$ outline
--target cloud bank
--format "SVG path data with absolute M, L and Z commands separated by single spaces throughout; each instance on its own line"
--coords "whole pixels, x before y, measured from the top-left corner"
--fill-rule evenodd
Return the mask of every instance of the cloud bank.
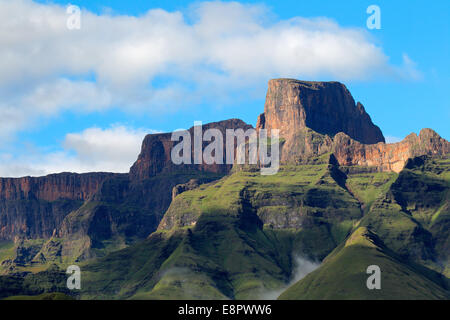
M 206 2 L 193 5 L 184 11 L 169 12 L 161 9 L 153 9 L 140 16 L 98 15 L 82 9 L 80 30 L 67 29 L 68 14 L 65 7 L 51 4 L 40 4 L 27 0 L 0 1 L 0 116 L 0 136 L 4 139 L 25 127 L 37 123 L 40 118 L 53 116 L 65 110 L 88 112 L 116 107 L 151 112 L 170 112 L 196 103 L 203 98 L 225 96 L 238 88 L 265 85 L 268 79 L 274 77 L 294 77 L 298 78 L 327 77 L 342 80 L 371 78 L 374 74 L 399 72 L 388 63 L 388 58 L 363 29 L 342 27 L 327 18 L 308 19 L 297 17 L 286 20 L 274 20 L 270 11 L 262 5 L 247 5 L 234 2 Z M 414 63 L 408 58 L 408 71 Z
M 130 146 L 138 145 L 137 137 L 144 133 L 127 128 L 131 136 L 117 128 L 105 130 L 88 129 L 81 133 L 66 136 L 62 151 L 46 155 L 41 153 L 30 159 L 7 154 L 1 148 L 13 144 L 18 132 L 37 127 L 66 111 L 85 114 L 117 108 L 122 111 L 140 114 L 171 113 L 206 101 L 212 105 L 231 100 L 234 93 L 264 91 L 268 78 L 285 77 L 304 79 L 364 80 L 379 76 L 397 77 L 403 75 L 419 78 L 414 62 L 405 53 L 402 66 L 392 66 L 381 47 L 375 44 L 365 29 L 342 27 L 331 19 L 295 17 L 280 21 L 266 6 L 233 2 L 199 2 L 181 11 L 170 12 L 160 9 L 153 9 L 137 17 L 107 13 L 98 15 L 81 8 L 81 28 L 72 30 L 67 27 L 68 14 L 65 6 L 37 3 L 30 0 L 0 1 L 0 159 L 0 175 L 36 174 L 69 170 L 82 172 L 96 170 L 124 171 L 136 154 L 135 149 L 115 149 L 109 138 L 115 134 L 119 142 L 129 139 Z M 103 155 L 112 155 L 109 160 L 96 153 L 100 149 Z M 117 154 L 118 150 L 122 153 L 131 152 L 123 157 Z
M 78 133 L 70 133 L 66 135 L 62 145 L 63 151 L 48 153 L 32 148 L 24 155 L 20 156 L 16 156 L 9 154 L 0 154 L 0 177 L 38 176 L 60 172 L 89 172 L 96 171 L 119 172 L 128 172 L 130 167 L 134 162 L 139 154 L 142 141 L 145 135 L 149 133 L 156 133 L 156 131 L 148 129 L 134 129 L 123 126 L 114 126 L 106 129 L 96 128 L 90 128 Z

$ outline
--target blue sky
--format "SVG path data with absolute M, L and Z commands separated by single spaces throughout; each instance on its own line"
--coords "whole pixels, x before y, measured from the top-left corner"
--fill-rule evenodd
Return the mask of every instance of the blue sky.
M 374 121 L 391 140 L 397 140 L 426 127 L 432 128 L 448 140 L 450 136 L 450 59 L 450 3 L 446 1 L 247 1 L 240 4 L 225 2 L 210 3 L 181 1 L 71 1 L 81 8 L 81 30 L 64 30 L 67 1 L 17 1 L 14 5 L 1 0 L 0 19 L 7 31 L 0 34 L 0 47 L 6 56 L 1 56 L 0 71 L 6 79 L 0 79 L 0 114 L 3 118 L 0 130 L 0 176 L 37 175 L 55 171 L 125 170 L 138 155 L 140 140 L 146 132 L 165 131 L 189 127 L 197 120 L 208 122 L 238 117 L 254 125 L 257 117 L 263 110 L 267 80 L 273 77 L 292 77 L 308 80 L 337 80 L 345 83 L 357 101 L 361 101 Z M 366 29 L 366 8 L 373 3 L 381 8 L 381 30 Z M 289 48 L 291 43 L 316 49 L 303 55 L 288 51 L 285 57 L 271 47 L 279 46 Z M 215 30 L 214 21 L 225 27 Z M 24 18 L 8 22 L 17 14 Z M 168 45 L 160 37 L 173 39 Z M 109 146 L 117 146 L 116 152 L 109 151 Z M 129 52 L 132 57 L 122 65 Z

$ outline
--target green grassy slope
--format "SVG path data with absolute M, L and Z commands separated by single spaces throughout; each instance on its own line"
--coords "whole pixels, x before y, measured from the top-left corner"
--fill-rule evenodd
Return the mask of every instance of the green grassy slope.
M 149 276 L 134 287 L 134 291 L 123 292 L 122 298 L 153 299 L 257 298 L 265 292 L 283 287 L 291 279 L 293 268 L 292 253 L 299 253 L 311 259 L 321 260 L 343 241 L 358 222 L 379 232 L 387 247 L 383 246 L 384 256 L 379 256 L 380 248 L 376 249 L 377 254 L 365 247 L 352 247 L 342 266 L 342 270 L 354 259 L 362 263 L 375 257 L 386 267 L 387 272 L 393 275 L 400 274 L 407 269 L 415 286 L 420 289 L 403 292 L 412 298 L 442 298 L 445 291 L 439 284 L 445 285 L 441 278 L 430 270 L 413 263 L 423 261 L 414 257 L 432 257 L 434 248 L 430 244 L 429 231 L 397 203 L 392 191 L 397 185 L 397 174 L 356 170 L 344 176 L 325 160 L 314 165 L 290 166 L 282 167 L 277 176 L 262 176 L 250 170 L 239 170 L 215 183 L 207 184 L 181 194 L 173 201 L 160 225 L 160 232 L 166 240 L 172 238 L 171 233 L 176 232 L 182 237 L 176 248 L 159 266 L 153 266 Z M 400 297 L 401 292 L 385 290 L 374 298 Z M 348 295 L 341 298 L 357 298 L 361 294 L 348 288 Z M 366 214 L 360 222 L 362 212 L 358 200 L 363 204 Z M 439 293 L 434 296 L 429 294 L 432 289 Z
M 82 298 L 123 298 L 146 299 L 180 299 L 243 298 L 255 295 L 257 291 L 271 289 L 282 285 L 289 275 L 289 266 L 279 260 L 280 253 L 276 251 L 276 247 L 260 228 L 247 228 L 244 219 L 224 215 L 220 217 L 202 216 L 193 229 L 182 228 L 167 232 L 157 232 L 141 243 L 109 255 L 93 263 L 88 263 L 82 267 L 84 277 Z M 128 261 L 127 268 L 123 266 L 124 261 Z M 106 274 L 103 270 L 110 270 Z
M 371 168 L 357 167 L 346 167 L 341 169 L 347 173 L 346 185 L 350 192 L 363 204 L 364 212 L 367 213 L 375 201 L 386 194 L 392 184 L 397 178 L 398 174 L 394 172 L 379 172 L 375 171 Z
M 431 158 L 423 156 L 410 160 L 405 168 L 391 186 L 385 195 L 374 201 L 369 211 L 361 221 L 361 226 L 366 226 L 375 232 L 389 248 L 407 259 L 427 266 L 445 274 L 449 276 L 450 235 L 448 231 L 450 227 L 450 175 L 450 161 L 446 158 Z
M 181 230 L 170 235 L 159 234 L 155 234 L 143 241 L 122 250 L 111 253 L 105 257 L 91 262 L 86 262 L 80 265 L 83 276 L 83 284 L 82 288 L 83 298 L 88 299 L 102 299 L 107 298 L 111 299 L 116 298 L 116 299 L 128 297 L 135 293 L 137 289 L 145 285 L 154 286 L 155 279 L 159 277 L 159 269 L 164 262 L 175 250 L 183 238 L 184 231 Z
M 332 167 L 328 162 L 329 155 L 325 155 L 316 165 L 282 166 L 277 174 L 272 176 L 263 176 L 258 172 L 242 170 L 224 178 L 217 183 L 201 186 L 196 189 L 185 192 L 177 196 L 166 213 L 158 228 L 167 230 L 176 227 L 193 226 L 201 215 L 209 214 L 218 215 L 239 215 L 241 211 L 250 211 L 256 214 L 267 230 L 289 230 L 296 234 L 298 239 L 296 246 L 302 254 L 307 255 L 311 258 L 321 260 L 338 244 L 347 236 L 356 222 L 360 219 L 362 214 L 359 202 L 344 188 L 335 181 L 332 176 Z
M 55 292 L 57 293 L 45 293 L 38 295 L 28 295 L 11 296 L 3 300 L 74 300 L 74 298 L 70 296 L 63 293 Z
M 172 196 L 172 189 L 175 185 L 186 182 L 191 178 L 195 178 L 202 182 L 215 180 L 221 178 L 223 174 L 193 171 L 191 172 L 176 172 L 166 173 L 140 181 L 130 181 L 127 175 L 119 175 L 106 180 L 102 185 L 99 191 L 89 200 L 79 206 L 65 217 L 60 228 L 56 234 L 49 239 L 21 239 L 15 243 L 11 242 L 0 242 L 0 274 L 11 274 L 21 272 L 37 272 L 45 270 L 54 263 L 63 268 L 71 264 L 98 257 L 102 257 L 111 252 L 119 250 L 144 239 L 157 228 L 159 222 L 170 204 Z
M 72 295 L 76 296 L 77 292 L 72 292 L 66 288 L 67 275 L 64 270 L 62 270 L 56 265 L 52 265 L 45 270 L 34 273 L 24 273 L 12 275 L 0 275 L 0 299 L 13 296 L 35 296 L 47 293 L 63 293 L 67 295 Z
M 320 267 L 292 286 L 280 295 L 279 299 L 449 299 L 450 293 L 439 285 L 423 275 L 420 270 L 413 267 L 400 260 L 393 252 L 384 246 L 380 239 L 366 228 L 360 227 L 352 235 L 349 239 L 327 258 Z M 369 290 L 365 284 L 369 276 L 366 272 L 368 265 L 376 265 L 380 267 L 381 273 L 381 290 L 374 289 Z
M 85 268 L 88 284 L 84 289 L 83 298 L 105 298 L 109 297 L 143 299 L 215 298 L 224 299 L 258 298 L 268 291 L 282 288 L 290 281 L 293 269 L 293 254 L 298 254 L 314 260 L 321 260 L 335 248 L 348 234 L 361 217 L 359 204 L 348 191 L 337 183 L 332 176 L 331 167 L 325 158 L 316 165 L 290 166 L 281 168 L 279 174 L 272 176 L 261 176 L 258 172 L 239 170 L 215 183 L 203 185 L 196 189 L 180 193 L 172 203 L 160 225 L 160 230 L 143 243 L 111 254 L 95 263 L 87 263 Z M 124 270 L 120 261 L 132 261 L 133 273 Z M 169 242 L 177 244 L 164 251 L 165 255 L 155 258 L 155 254 L 167 246 Z M 101 270 L 111 270 L 106 276 Z M 140 256 L 148 258 L 140 262 Z M 152 256 L 144 256 L 150 252 Z
M 125 248 L 108 253 L 119 248 L 122 242 L 102 239 L 100 232 L 96 245 L 88 247 L 90 251 L 100 250 L 96 259 L 78 263 L 82 271 L 81 299 L 236 299 L 259 298 L 282 289 L 294 278 L 295 255 L 314 261 L 324 261 L 321 267 L 287 290 L 281 297 L 292 299 L 448 299 L 446 278 L 439 273 L 448 274 L 449 180 L 448 159 L 415 158 L 400 174 L 376 172 L 369 168 L 338 168 L 329 153 L 314 159 L 310 164 L 282 166 L 276 176 L 264 176 L 249 167 L 235 167 L 232 174 L 221 179 L 178 194 L 166 212 L 157 230 L 145 240 L 132 244 L 123 241 Z M 93 199 L 85 213 L 78 211 L 76 219 L 93 219 L 99 206 L 112 206 L 106 212 L 120 219 L 121 209 L 127 202 L 115 196 L 121 184 L 110 186 L 108 193 L 112 198 Z M 364 283 L 368 276 L 365 271 L 369 264 L 378 264 L 382 271 L 382 291 L 368 291 Z M 45 256 L 53 256 L 59 240 L 54 238 L 55 243 L 42 245 L 35 255 L 41 250 Z M 0 245 L 0 253 L 5 257 L 11 254 L 11 242 Z M 83 243 L 72 242 L 74 251 L 85 248 Z M 9 295 L 31 295 L 17 289 Z M 127 235 L 126 230 L 116 234 Z M 115 207 L 114 201 L 122 204 Z

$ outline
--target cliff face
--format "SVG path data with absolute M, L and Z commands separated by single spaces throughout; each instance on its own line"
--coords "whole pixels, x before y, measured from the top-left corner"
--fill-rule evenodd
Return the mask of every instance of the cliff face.
M 0 239 L 7 239 L 11 240 L 18 236 L 23 236 L 29 238 L 33 238 L 40 237 L 47 238 L 51 236 L 56 228 L 58 228 L 67 214 L 78 207 L 96 192 L 105 179 L 115 175 L 111 173 L 90 173 L 84 174 L 62 173 L 39 177 L 7 178 L 0 178 Z
M 352 139 L 348 136 L 342 133 L 337 134 L 334 138 L 333 145 L 333 152 L 337 159 L 339 164 L 347 166 L 357 165 L 366 166 L 375 166 L 384 171 L 389 171 L 400 172 L 404 167 L 408 159 L 418 156 L 425 155 L 444 155 L 450 153 L 450 143 L 441 137 L 431 129 L 424 129 L 420 131 L 419 136 L 413 133 L 409 135 L 401 142 L 390 144 L 380 143 L 373 145 L 364 145 Z
M 330 152 L 334 154 L 340 165 L 350 166 L 354 165 L 367 166 L 374 166 L 383 171 L 401 171 L 409 158 L 424 155 L 444 155 L 450 152 L 449 142 L 442 138 L 431 129 L 423 129 L 418 136 L 412 133 L 401 142 L 387 145 L 379 128 L 373 124 L 361 103 L 355 103 L 350 93 L 344 85 L 338 82 L 312 82 L 287 79 L 275 79 L 269 81 L 264 113 L 258 117 L 257 129 L 279 129 L 283 141 L 280 155 L 282 164 L 291 163 L 295 164 L 304 163 L 313 157 Z
M 143 238 L 155 230 L 175 196 L 200 184 L 218 179 L 230 171 L 233 165 L 221 164 L 174 164 L 171 159 L 171 150 L 178 141 L 171 141 L 171 133 L 147 135 L 143 141 L 141 153 L 128 174 L 99 173 L 79 174 L 66 173 L 49 175 L 44 177 L 0 178 L 0 239 L 13 239 L 17 236 L 28 238 L 48 238 L 55 234 L 64 238 L 89 238 L 90 245 L 101 247 L 102 241 L 115 237 L 119 239 Z M 258 119 L 257 129 L 280 129 L 281 143 L 281 164 L 292 163 L 296 164 L 307 163 L 316 156 L 332 152 L 340 166 L 373 166 L 382 171 L 400 172 L 409 158 L 422 155 L 443 155 L 450 152 L 450 144 L 431 129 L 423 129 L 419 135 L 411 134 L 399 143 L 385 145 L 383 135 L 378 127 L 374 125 L 360 103 L 356 103 L 344 85 L 337 82 L 310 82 L 285 79 L 270 80 L 264 112 Z M 227 129 L 248 129 L 252 127 L 237 118 L 203 125 L 203 131 L 212 128 L 219 129 L 225 137 Z M 189 128 L 191 139 L 194 134 L 194 128 Z M 193 142 L 190 159 L 194 159 Z M 224 159 L 226 155 L 226 145 L 224 140 Z M 206 142 L 202 146 L 203 150 L 210 142 Z
M 143 142 L 141 152 L 136 161 L 130 170 L 130 178 L 133 180 L 142 180 L 156 175 L 163 172 L 168 173 L 178 171 L 182 171 L 187 172 L 191 171 L 204 172 L 227 173 L 233 166 L 225 164 L 225 159 L 226 155 L 225 148 L 226 145 L 224 140 L 224 149 L 223 154 L 224 158 L 224 164 L 213 164 L 209 165 L 203 164 L 188 164 L 178 165 L 174 164 L 171 159 L 171 151 L 173 146 L 179 143 L 178 141 L 171 141 L 171 133 L 165 133 L 161 134 L 152 134 L 146 136 Z M 238 119 L 231 119 L 202 125 L 203 132 L 208 129 L 212 128 L 219 129 L 222 133 L 224 138 L 227 129 L 241 129 L 246 130 L 253 127 Z M 194 127 L 189 129 L 192 141 L 191 158 L 193 163 L 194 155 L 194 146 L 193 137 Z M 211 142 L 205 142 L 203 148 Z
M 97 172 L 84 174 L 68 173 L 53 174 L 41 177 L 5 178 L 0 178 L 0 200 L 15 200 L 38 199 L 48 201 L 55 201 L 59 199 L 79 200 L 84 201 L 94 194 L 105 179 L 114 175 L 113 173 L 107 173 Z
M 280 136 L 289 139 L 301 129 L 309 128 L 320 134 L 332 136 L 342 131 L 355 140 L 365 144 L 372 144 L 385 141 L 380 129 L 372 123 L 370 117 L 365 111 L 361 103 L 356 104 L 350 93 L 344 85 L 338 82 L 317 82 L 301 81 L 290 79 L 275 79 L 269 81 L 265 105 L 263 114 L 259 116 L 257 128 L 274 129 L 280 129 Z
M 306 163 L 315 157 L 328 153 L 333 153 L 340 166 L 367 166 L 376 167 L 378 171 L 387 171 L 400 172 L 404 167 L 408 159 L 424 155 L 437 156 L 442 156 L 450 153 L 450 142 L 442 138 L 434 131 L 430 129 L 424 129 L 420 131 L 419 136 L 414 133 L 409 135 L 403 140 L 397 143 L 388 144 L 381 142 L 374 144 L 363 144 L 353 139 L 346 134 L 341 132 L 337 134 L 332 138 L 326 135 L 320 134 L 310 129 L 306 128 L 298 131 L 295 135 L 282 144 L 281 155 L 281 164 L 299 164 Z
M 128 174 L 98 173 L 81 174 L 63 173 L 42 177 L 0 178 L 0 239 L 12 240 L 19 236 L 27 239 L 40 238 L 48 238 L 55 234 L 63 238 L 78 239 L 88 239 L 85 247 L 102 246 L 101 242 L 115 237 L 128 239 L 145 237 L 155 230 L 162 216 L 170 204 L 172 197 L 172 190 L 176 185 L 183 184 L 194 178 L 206 182 L 220 178 L 230 170 L 232 166 L 224 164 L 175 165 L 171 159 L 171 148 L 179 142 L 171 141 L 171 133 L 148 135 L 143 141 L 141 153 Z M 237 118 L 203 125 L 203 131 L 212 128 L 218 129 L 225 135 L 225 129 L 246 129 L 253 128 Z M 191 128 L 191 138 L 195 129 Z M 224 160 L 226 155 L 224 142 Z M 210 143 L 205 142 L 203 148 Z

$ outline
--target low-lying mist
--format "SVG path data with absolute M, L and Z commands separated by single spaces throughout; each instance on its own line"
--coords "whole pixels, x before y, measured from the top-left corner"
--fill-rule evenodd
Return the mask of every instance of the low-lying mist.
M 305 276 L 319 267 L 320 263 L 315 262 L 303 257 L 299 255 L 294 255 L 293 258 L 294 262 L 294 266 L 291 279 L 288 284 L 278 289 L 265 292 L 261 294 L 258 298 L 262 300 L 274 300 L 278 298 L 284 290 L 285 290 L 289 287 L 305 277 Z

